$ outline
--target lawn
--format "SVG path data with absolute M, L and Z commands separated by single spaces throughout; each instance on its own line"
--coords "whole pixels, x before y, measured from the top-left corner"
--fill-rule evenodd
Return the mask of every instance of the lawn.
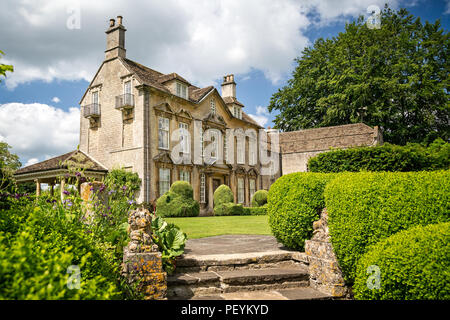
M 268 222 L 268 216 L 215 216 L 211 217 L 195 217 L 173 218 L 165 218 L 166 221 L 177 225 L 187 234 L 189 239 L 201 238 L 219 235 L 232 234 L 250 234 L 271 235 L 271 231 Z

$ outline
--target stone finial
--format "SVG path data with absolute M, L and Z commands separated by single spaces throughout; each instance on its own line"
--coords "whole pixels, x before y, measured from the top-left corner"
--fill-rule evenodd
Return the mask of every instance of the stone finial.
M 118 25 L 122 25 L 122 21 L 123 17 L 119 15 L 120 16 L 117 16 Z
M 109 24 L 110 28 L 114 27 L 115 23 L 115 19 L 110 18 L 112 19 L 108 20 L 110 21 L 110 26 Z
M 154 252 L 158 251 L 157 245 L 153 243 L 151 236 L 152 232 L 151 225 L 151 215 L 148 209 L 140 208 L 136 210 L 131 212 L 128 218 L 128 232 L 130 236 L 130 242 L 128 246 L 128 251 L 133 253 L 142 252 Z

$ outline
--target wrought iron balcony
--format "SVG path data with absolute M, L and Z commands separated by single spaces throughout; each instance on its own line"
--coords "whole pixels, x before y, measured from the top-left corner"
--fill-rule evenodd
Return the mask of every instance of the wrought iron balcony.
M 132 94 L 121 94 L 123 95 L 116 96 L 116 104 L 115 108 L 118 109 L 126 109 L 133 108 L 134 106 L 134 95 Z
M 83 114 L 85 118 L 96 117 L 100 117 L 100 104 L 94 103 L 90 104 L 83 107 Z

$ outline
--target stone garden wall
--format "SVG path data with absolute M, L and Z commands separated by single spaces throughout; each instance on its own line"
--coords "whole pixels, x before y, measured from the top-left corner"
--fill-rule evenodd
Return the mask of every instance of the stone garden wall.
M 341 298 L 350 297 L 350 290 L 345 284 L 342 272 L 339 265 L 331 244 L 328 226 L 328 214 L 325 208 L 322 212 L 319 220 L 314 222 L 313 227 L 314 231 L 311 239 L 305 242 L 305 252 L 308 258 L 309 263 L 310 287 L 337 298 Z

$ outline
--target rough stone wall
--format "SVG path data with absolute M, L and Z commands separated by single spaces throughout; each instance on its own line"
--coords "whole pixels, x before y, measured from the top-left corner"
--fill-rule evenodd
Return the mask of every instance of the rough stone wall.
M 280 133 L 280 145 L 282 169 L 282 175 L 294 172 L 303 172 L 307 171 L 307 163 L 309 158 L 315 156 L 320 153 L 329 151 L 332 148 L 340 148 L 342 149 L 359 146 L 373 146 L 381 144 L 383 142 L 381 133 L 378 127 L 372 128 L 362 123 L 348 125 L 311 129 L 289 132 Z
M 349 296 L 350 292 L 348 288 L 345 284 L 344 278 L 331 244 L 328 226 L 328 214 L 325 207 L 321 214 L 320 220 L 314 222 L 313 227 L 314 230 L 313 237 L 305 242 L 305 252 L 308 258 L 310 279 L 310 286 L 317 290 L 335 297 L 344 298 Z
M 128 220 L 129 227 L 128 232 L 131 240 L 126 248 L 124 248 L 123 263 L 123 273 L 129 284 L 134 285 L 136 292 L 142 294 L 145 300 L 160 300 L 165 299 L 167 288 L 167 274 L 163 271 L 161 254 L 158 250 L 157 245 L 153 243 L 151 236 L 151 216 L 147 209 L 140 208 L 130 213 Z

